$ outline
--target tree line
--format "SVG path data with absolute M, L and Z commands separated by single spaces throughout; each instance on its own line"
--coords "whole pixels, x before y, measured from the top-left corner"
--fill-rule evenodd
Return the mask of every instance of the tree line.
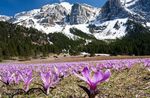
M 99 53 L 107 53 L 113 55 L 150 55 L 150 33 L 149 29 L 139 24 L 129 20 L 127 30 L 128 30 L 128 34 L 122 38 L 120 39 L 106 41 L 98 40 L 86 34 L 79 30 L 73 29 L 75 30 L 71 30 L 73 34 L 84 37 L 86 38 L 78 38 L 74 40 L 69 38 L 62 33 L 60 32 L 55 33 L 51 34 L 46 34 L 32 28 L 26 28 L 22 26 L 17 25 L 5 22 L 0 22 L 0 59 L 8 59 L 12 57 L 26 57 L 24 58 L 43 56 L 43 57 L 48 56 L 49 53 L 53 53 L 57 54 L 64 53 L 68 53 L 68 52 L 72 55 L 77 55 L 84 51 L 92 54 Z M 86 40 L 91 40 L 91 42 L 87 43 L 86 44 Z

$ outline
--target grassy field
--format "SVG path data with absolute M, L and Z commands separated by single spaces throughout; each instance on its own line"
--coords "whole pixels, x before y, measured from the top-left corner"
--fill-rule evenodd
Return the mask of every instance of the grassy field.
M 99 93 L 97 96 L 97 98 L 150 98 L 150 71 L 144 67 L 143 68 L 142 64 L 136 64 L 138 65 L 134 65 L 131 69 L 125 69 L 120 71 L 116 70 L 111 70 L 112 75 L 108 82 L 103 83 L 98 86 L 99 92 Z M 88 98 L 86 94 L 82 89 L 78 87 L 78 84 L 82 85 L 87 86 L 85 83 L 74 76 L 73 75 L 63 79 L 57 86 L 50 91 L 50 95 L 48 96 L 44 95 L 40 90 L 35 90 L 31 91 L 29 95 L 19 94 L 15 95 L 14 98 Z M 13 90 L 18 86 L 16 85 L 11 85 L 11 87 L 8 87 L 0 83 L 0 93 L 1 97 L 0 98 L 11 98 L 11 96 L 10 95 L 15 93 L 16 91 L 17 90 Z M 32 82 L 36 83 L 40 83 L 42 81 L 35 80 Z M 20 84 L 18 88 L 22 88 L 22 84 Z M 39 87 L 32 84 L 31 87 Z

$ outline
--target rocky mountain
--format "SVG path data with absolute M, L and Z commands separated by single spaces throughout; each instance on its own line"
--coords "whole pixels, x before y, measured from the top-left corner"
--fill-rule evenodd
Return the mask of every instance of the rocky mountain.
M 66 2 L 51 4 L 46 5 L 40 8 L 41 9 L 36 9 L 29 11 L 22 12 L 17 14 L 12 18 L 7 17 L 1 17 L 0 15 L 0 20 L 4 21 L 8 21 L 15 24 L 22 25 L 26 27 L 32 27 L 37 29 L 43 32 L 48 33 L 61 32 L 67 36 L 68 37 L 73 39 L 81 37 L 70 32 L 71 28 L 75 28 L 85 33 L 86 34 L 94 36 L 97 39 L 103 39 L 101 40 L 108 39 L 113 39 L 120 38 L 124 36 L 128 33 L 127 26 L 128 28 L 128 21 L 131 20 L 142 24 L 143 26 L 148 27 L 150 26 L 150 9 L 149 4 L 150 6 L 150 1 L 148 0 L 107 0 L 107 2 L 100 8 L 96 8 L 86 4 L 81 4 L 77 3 L 73 4 L 70 4 Z
M 98 39 L 104 39 L 119 38 L 126 35 L 128 32 L 127 33 L 128 21 L 130 20 L 135 21 L 135 22 L 143 24 L 145 26 L 150 26 L 149 23 L 150 22 L 148 17 L 150 16 L 149 9 L 150 11 L 150 7 L 148 5 L 150 2 L 149 0 L 108 0 L 103 7 L 102 7 L 100 12 L 96 19 L 90 26 L 90 28 L 94 34 Z
M 89 24 L 85 24 L 92 20 L 94 20 L 96 16 L 99 12 L 99 9 L 86 4 L 80 4 L 78 3 L 74 4 L 70 4 L 66 2 L 62 2 L 62 3 L 49 4 L 44 6 L 39 9 L 36 9 L 29 11 L 22 12 L 17 14 L 12 18 L 8 20 L 10 22 L 15 24 L 22 25 L 26 27 L 32 27 L 37 29 L 43 32 L 49 34 L 47 33 L 61 32 L 67 36 L 67 37 L 71 38 L 75 38 L 78 36 L 74 36 L 76 35 L 70 33 L 70 28 L 74 28 L 81 29 L 81 30 L 84 28 L 83 32 L 87 32 L 89 30 L 85 27 Z
M 99 10 L 91 6 L 84 4 L 77 4 L 79 3 L 75 4 L 72 6 L 72 8 L 70 16 L 70 23 L 71 25 L 76 24 L 82 24 L 87 23 L 95 18 L 97 14 L 98 11 Z
M 148 0 L 108 0 L 104 6 L 102 8 L 101 13 L 98 18 L 100 21 L 104 21 L 116 19 L 121 18 L 130 18 L 137 21 L 143 22 L 147 21 L 145 22 L 150 22 L 149 19 L 150 11 L 149 13 L 150 6 L 149 8 L 150 1 Z

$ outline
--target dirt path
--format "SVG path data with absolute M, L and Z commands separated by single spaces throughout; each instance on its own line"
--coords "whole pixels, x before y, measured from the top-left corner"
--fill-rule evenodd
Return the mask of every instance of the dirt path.
M 18 63 L 29 64 L 44 63 L 50 63 L 65 62 L 71 62 L 86 61 L 93 61 L 102 60 L 117 59 L 128 59 L 143 58 L 150 58 L 150 56 L 107 56 L 109 57 L 103 56 L 90 57 L 76 56 L 70 56 L 66 57 L 59 57 L 57 58 L 51 57 L 44 59 L 33 59 L 26 61 L 11 60 L 6 60 L 1 63 Z

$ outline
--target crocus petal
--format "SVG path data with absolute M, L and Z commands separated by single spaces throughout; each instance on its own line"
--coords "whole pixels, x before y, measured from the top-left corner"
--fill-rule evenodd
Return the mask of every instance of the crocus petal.
M 105 71 L 104 75 L 102 80 L 99 80 L 102 82 L 108 80 L 111 75 L 111 73 L 109 69 Z
M 51 81 L 50 76 L 51 78 L 51 75 L 48 71 L 45 76 L 45 79 L 47 83 L 50 83 Z
M 86 82 L 88 82 L 88 80 L 86 78 L 79 75 L 75 72 L 74 71 L 74 75 L 81 79 L 82 80 Z
M 41 73 L 41 78 L 44 84 L 45 89 L 47 90 L 50 86 L 51 81 L 50 77 L 51 77 L 49 72 L 43 73 L 42 71 Z
M 54 71 L 58 74 L 59 74 L 59 71 L 57 67 L 55 65 L 54 67 Z
M 103 75 L 102 71 L 98 71 L 93 75 L 92 82 L 93 82 L 97 84 L 98 82 L 99 81 L 103 79 Z
M 26 92 L 29 90 L 29 86 L 31 83 L 33 79 L 34 78 L 27 78 L 27 79 L 24 83 L 25 88 L 24 86 L 24 88 Z
M 45 75 L 42 71 L 41 74 L 41 78 L 44 84 L 45 83 L 47 82 L 45 76 Z
M 85 77 L 88 81 L 90 77 L 90 72 L 88 68 L 86 66 L 81 73 L 82 73 L 83 77 Z

